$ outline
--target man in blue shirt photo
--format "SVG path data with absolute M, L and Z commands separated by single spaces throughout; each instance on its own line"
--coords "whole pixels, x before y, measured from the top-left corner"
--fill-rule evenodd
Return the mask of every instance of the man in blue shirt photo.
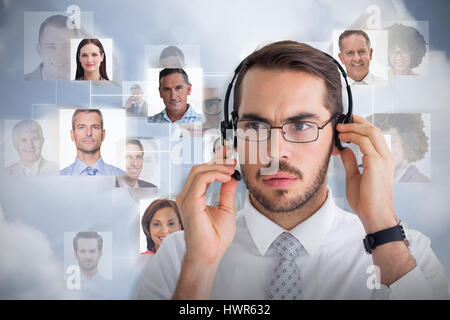
M 77 150 L 77 156 L 74 163 L 60 171 L 60 175 L 87 175 L 91 176 L 100 175 L 113 175 L 118 176 L 126 174 L 123 170 L 112 165 L 105 163 L 102 158 L 100 149 L 106 133 L 103 127 L 103 117 L 101 111 L 97 109 L 76 109 L 72 118 L 71 140 L 75 142 Z

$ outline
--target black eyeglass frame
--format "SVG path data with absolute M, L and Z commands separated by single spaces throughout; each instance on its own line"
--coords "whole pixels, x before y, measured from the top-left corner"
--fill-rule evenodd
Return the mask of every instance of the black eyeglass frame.
M 285 123 L 280 126 L 272 126 L 269 122 L 265 121 L 257 120 L 236 120 L 236 127 L 238 127 L 239 122 L 258 122 L 267 124 L 270 128 L 267 138 L 261 140 L 257 140 L 245 139 L 237 135 L 237 137 L 245 141 L 260 142 L 268 141 L 270 138 L 272 129 L 280 129 L 282 133 L 283 138 L 288 142 L 295 143 L 310 143 L 318 140 L 320 132 L 320 130 L 324 129 L 328 124 L 334 120 L 338 120 L 343 114 L 335 114 L 330 118 L 320 127 L 317 122 L 298 120 L 290 121 Z M 283 128 L 287 125 L 294 123 L 299 123 L 303 123 L 314 124 L 317 128 L 317 132 L 315 140 L 301 141 L 293 141 L 286 138 Z

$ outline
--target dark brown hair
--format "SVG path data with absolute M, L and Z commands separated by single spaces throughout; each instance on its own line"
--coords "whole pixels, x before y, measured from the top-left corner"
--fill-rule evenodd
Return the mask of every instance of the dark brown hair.
M 78 248 L 78 241 L 80 238 L 89 239 L 96 239 L 97 241 L 97 247 L 99 252 L 101 252 L 103 247 L 103 239 L 101 235 L 96 232 L 78 232 L 74 238 L 73 239 L 73 243 L 74 251 L 77 252 Z
M 427 49 L 425 40 L 423 35 L 416 29 L 414 27 L 406 26 L 397 23 L 387 28 L 388 34 L 388 52 L 391 53 L 395 48 L 397 46 L 410 50 L 411 62 L 410 68 L 414 68 L 420 65 L 426 53 Z
M 372 123 L 383 131 L 387 131 L 391 129 L 396 129 L 401 139 L 401 142 L 405 152 L 407 160 L 410 163 L 418 161 L 423 159 L 428 151 L 429 143 L 429 139 L 424 132 L 425 126 L 420 113 L 376 113 L 367 117 L 368 121 Z
M 75 80 L 79 79 L 83 79 L 84 75 L 84 70 L 79 59 L 80 55 L 81 48 L 88 44 L 93 44 L 97 46 L 99 48 L 100 54 L 104 54 L 104 57 L 99 69 L 101 77 L 106 80 L 109 80 L 106 70 L 106 55 L 103 47 L 101 43 L 98 39 L 83 39 L 79 44 L 77 50 L 76 57 L 77 67 L 76 71 Z
M 144 213 L 141 221 L 141 225 L 145 235 L 147 239 L 147 249 L 151 251 L 155 251 L 155 244 L 151 237 L 150 228 L 149 230 L 149 225 L 155 213 L 159 210 L 167 207 L 172 208 L 175 212 L 179 220 L 180 225 L 182 230 L 184 229 L 178 207 L 175 201 L 167 199 L 157 199 L 152 202 L 147 208 Z
M 340 73 L 332 60 L 322 52 L 306 44 L 293 41 L 279 41 L 267 45 L 251 54 L 244 60 L 242 68 L 239 73 L 236 82 L 234 92 L 234 102 L 233 109 L 237 115 L 241 100 L 242 82 L 247 72 L 252 68 L 258 67 L 266 69 L 297 71 L 301 71 L 320 78 L 324 80 L 326 89 L 326 93 L 324 97 L 324 105 L 329 110 L 332 115 L 343 113 L 342 97 Z

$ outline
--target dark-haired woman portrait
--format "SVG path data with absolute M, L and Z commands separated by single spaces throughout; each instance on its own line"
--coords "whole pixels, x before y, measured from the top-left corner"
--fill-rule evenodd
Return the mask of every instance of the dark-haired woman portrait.
M 106 57 L 104 49 L 102 43 L 97 39 L 83 39 L 79 44 L 77 49 L 76 58 L 77 67 L 76 72 L 75 80 L 109 80 L 106 70 Z
M 147 240 L 147 250 L 141 254 L 155 254 L 164 239 L 171 233 L 178 231 L 183 230 L 183 227 L 179 211 L 175 201 L 164 199 L 157 199 L 150 204 L 145 211 L 141 221 L 142 228 Z

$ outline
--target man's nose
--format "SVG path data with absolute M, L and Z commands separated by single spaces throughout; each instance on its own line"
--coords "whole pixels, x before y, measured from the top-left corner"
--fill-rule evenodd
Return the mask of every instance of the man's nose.
M 276 129 L 271 129 L 270 148 L 270 153 L 271 158 L 281 159 L 282 158 L 287 159 L 289 156 L 289 151 L 291 142 L 288 142 L 284 137 L 281 128 L 274 128 Z
M 171 91 L 170 98 L 173 100 L 177 98 L 176 90 L 174 89 L 172 90 Z

